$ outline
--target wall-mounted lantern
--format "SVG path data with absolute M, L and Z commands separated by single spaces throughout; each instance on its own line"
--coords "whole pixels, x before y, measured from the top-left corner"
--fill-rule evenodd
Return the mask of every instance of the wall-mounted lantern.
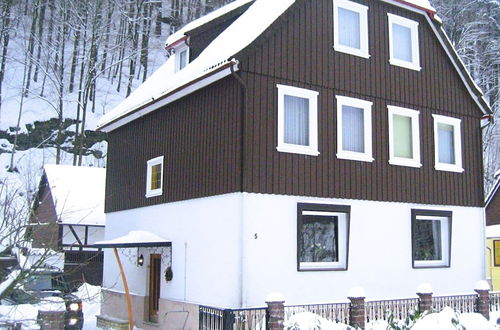
M 137 260 L 138 267 L 139 266 L 143 266 L 144 262 L 144 256 L 141 254 L 140 254 Z

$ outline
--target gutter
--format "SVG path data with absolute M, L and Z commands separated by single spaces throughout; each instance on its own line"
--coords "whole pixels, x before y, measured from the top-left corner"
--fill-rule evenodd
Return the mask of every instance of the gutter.
M 239 62 L 234 59 L 216 69 L 173 90 L 157 98 L 153 98 L 147 103 L 97 128 L 97 130 L 108 133 L 116 129 L 148 114 L 156 110 L 161 107 L 180 99 L 217 81 L 231 74 L 231 71 L 239 71 Z

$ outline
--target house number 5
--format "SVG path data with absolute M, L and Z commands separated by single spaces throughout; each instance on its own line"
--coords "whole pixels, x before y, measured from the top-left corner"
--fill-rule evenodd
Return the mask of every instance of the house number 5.
M 254 239 L 258 239 L 258 235 L 256 232 L 254 235 Z

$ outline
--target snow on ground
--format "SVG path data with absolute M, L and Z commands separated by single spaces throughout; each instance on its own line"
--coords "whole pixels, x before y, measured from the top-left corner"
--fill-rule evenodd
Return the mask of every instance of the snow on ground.
M 75 295 L 81 299 L 83 303 L 84 323 L 83 330 L 93 330 L 97 328 L 96 323 L 96 315 L 100 315 L 101 301 L 101 286 L 94 286 L 84 283 L 78 290 Z

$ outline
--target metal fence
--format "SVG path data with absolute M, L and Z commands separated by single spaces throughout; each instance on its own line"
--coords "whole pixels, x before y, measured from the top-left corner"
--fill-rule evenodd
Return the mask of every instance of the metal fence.
M 409 299 L 382 300 L 376 301 L 370 301 L 366 302 L 365 307 L 365 312 L 366 322 L 378 320 L 387 320 L 391 314 L 395 319 L 403 320 L 407 318 L 411 313 L 418 309 L 419 298 L 411 298 Z
M 455 311 L 461 313 L 472 313 L 476 311 L 476 306 L 478 295 L 476 294 L 469 294 L 465 295 L 445 296 L 433 296 L 432 308 L 437 311 L 441 311 L 443 308 L 448 307 L 452 308 Z
M 301 305 L 285 306 L 285 321 L 289 320 L 292 316 L 298 313 L 304 312 L 308 312 L 316 314 L 330 321 L 342 323 L 349 324 L 349 315 L 350 303 L 333 303 L 329 304 L 313 304 Z
M 199 306 L 199 330 L 266 330 L 266 316 L 267 308 L 231 309 L 224 309 L 206 306 Z
M 496 291 L 498 292 L 490 292 L 489 296 L 490 300 L 490 310 L 491 312 L 496 311 L 500 311 L 500 291 Z

